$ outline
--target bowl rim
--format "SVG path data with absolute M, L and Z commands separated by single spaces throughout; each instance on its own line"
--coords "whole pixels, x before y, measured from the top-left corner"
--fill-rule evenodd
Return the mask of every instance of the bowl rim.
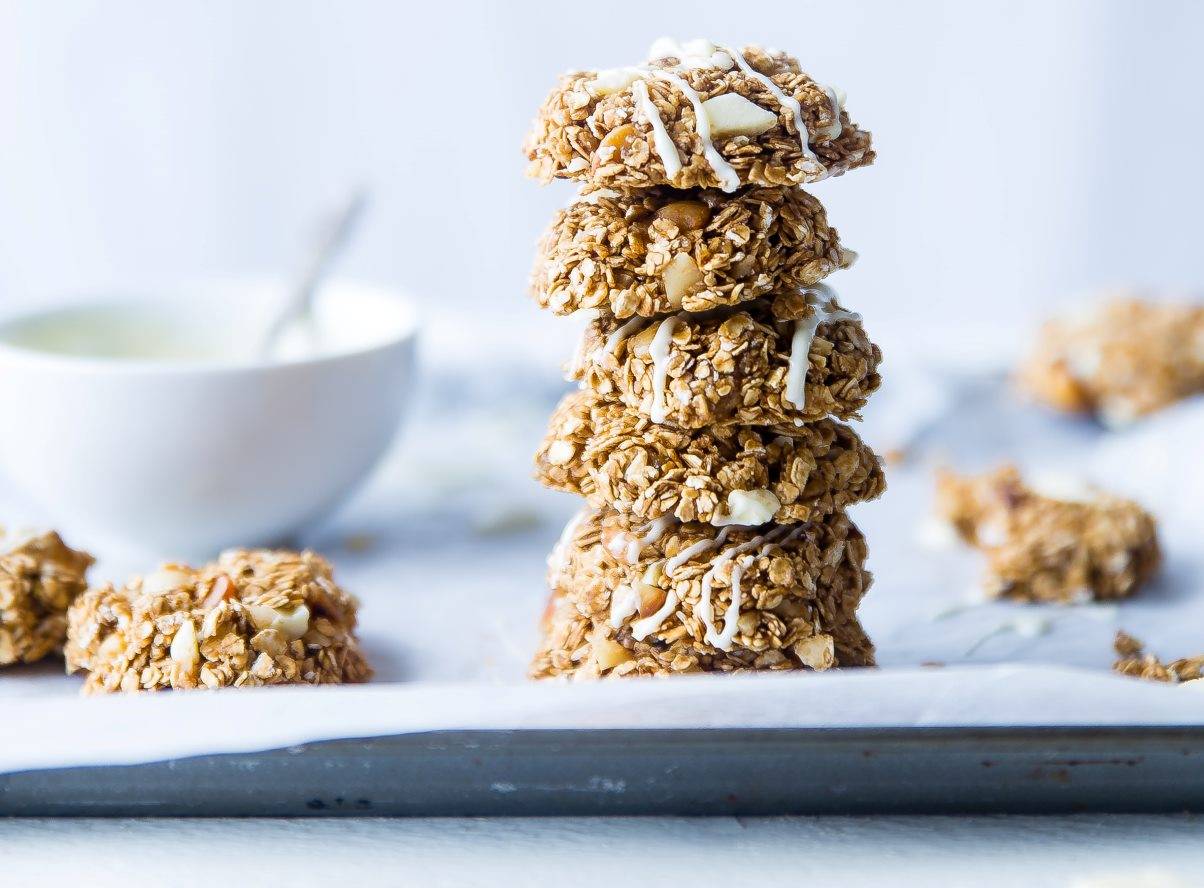
M 354 289 L 388 301 L 401 311 L 402 321 L 396 330 L 366 345 L 339 349 L 310 357 L 264 358 L 235 358 L 221 361 L 189 359 L 112 358 L 67 354 L 24 346 L 3 338 L 6 329 L 24 322 L 91 310 L 139 307 L 164 303 L 163 292 L 178 295 L 238 287 L 250 288 L 280 285 L 284 279 L 262 274 L 237 274 L 179 282 L 160 288 L 144 285 L 129 288 L 122 296 L 116 288 L 92 291 L 91 298 L 66 299 L 40 306 L 0 314 L 0 362 L 72 373 L 105 374 L 117 376 L 208 376 L 255 372 L 270 372 L 335 364 L 386 352 L 412 343 L 418 338 L 422 325 L 416 301 L 408 290 L 354 277 L 333 277 L 324 287 Z

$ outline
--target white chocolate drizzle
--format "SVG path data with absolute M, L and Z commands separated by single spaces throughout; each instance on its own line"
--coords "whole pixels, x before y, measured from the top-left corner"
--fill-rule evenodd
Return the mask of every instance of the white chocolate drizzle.
M 548 558 L 547 564 L 549 569 L 549 583 L 554 586 L 563 575 L 568 563 L 566 552 L 567 548 L 575 533 L 582 523 L 594 514 L 594 510 L 587 507 L 582 509 L 569 520 L 564 527 L 558 540 Z
M 654 149 L 660 158 L 671 184 L 683 167 L 681 156 L 649 94 L 646 79 L 656 77 L 674 85 L 691 104 L 704 157 L 719 180 L 722 190 L 733 193 L 740 185 L 739 175 L 716 148 L 713 142 L 709 119 L 700 95 L 676 71 L 707 69 L 730 70 L 734 61 L 742 72 L 764 85 L 781 105 L 791 113 L 797 127 L 805 165 L 817 174 L 817 180 L 828 176 L 828 171 L 811 148 L 809 132 L 799 102 L 780 88 L 767 76 L 751 67 L 740 51 L 730 47 L 719 47 L 707 40 L 694 40 L 681 44 L 665 37 L 654 42 L 648 58 L 653 61 L 676 57 L 679 63 L 670 69 L 646 65 L 598 72 L 586 87 L 595 95 L 606 95 L 631 85 L 635 105 L 651 125 Z M 821 133 L 830 140 L 839 137 L 842 131 L 840 120 L 841 103 L 835 89 L 825 85 L 824 90 L 831 104 L 833 120 Z M 596 137 L 595 123 L 591 115 L 589 124 Z
M 630 628 L 630 632 L 635 640 L 641 641 L 649 634 L 657 629 L 660 625 L 677 606 L 678 600 L 675 590 L 671 589 L 667 591 L 665 600 L 662 605 L 654 614 L 633 623 Z
M 692 106 L 696 123 L 696 132 L 701 142 L 704 156 L 719 180 L 722 191 L 730 193 L 736 190 L 740 184 L 739 175 L 715 148 L 711 136 L 709 118 L 698 93 L 680 76 L 668 70 L 660 68 L 648 68 L 648 73 L 672 84 L 685 96 Z
M 719 649 L 726 651 L 730 649 L 737 633 L 742 596 L 740 582 L 745 570 L 774 546 L 784 544 L 795 538 L 808 526 L 800 525 L 793 529 L 777 527 L 723 553 L 713 561 L 711 567 L 703 577 L 699 610 L 699 615 L 706 629 L 704 640 Z M 724 628 L 722 632 L 716 631 L 711 592 L 715 573 L 719 568 L 737 556 L 749 552 L 754 549 L 759 550 L 733 565 L 730 582 L 731 599 L 724 615 Z
M 649 353 L 653 363 L 653 399 L 650 416 L 653 422 L 659 424 L 664 422 L 666 414 L 666 390 L 669 350 L 671 339 L 676 329 L 683 321 L 683 313 L 672 316 L 660 322 L 649 347 Z
M 726 540 L 731 528 L 729 526 L 723 528 L 716 537 L 703 540 L 693 544 L 666 561 L 664 571 L 670 579 L 682 565 L 694 557 L 720 545 Z
M 664 515 L 650 522 L 640 529 L 638 533 L 621 533 L 612 538 L 607 548 L 611 555 L 616 558 L 623 558 L 628 564 L 637 564 L 642 556 L 643 551 L 650 545 L 658 541 L 673 523 L 674 519 L 669 515 Z
M 824 90 L 829 100 L 832 113 L 833 122 L 826 127 L 823 134 L 829 140 L 839 138 L 843 131 L 843 128 L 840 120 L 841 104 L 835 89 L 830 86 L 823 86 Z
M 672 557 L 650 566 L 647 575 L 662 567 L 665 577 L 671 580 L 677 569 L 692 558 L 720 545 L 726 540 L 730 528 L 724 528 L 716 537 L 702 540 L 693 544 Z M 625 619 L 638 611 L 639 603 L 638 593 L 628 586 L 620 586 L 612 596 L 610 619 L 613 628 L 620 628 Z M 658 611 L 632 625 L 631 631 L 635 640 L 642 640 L 650 633 L 656 630 L 677 604 L 677 594 L 670 588 L 666 595 L 666 600 Z
M 727 47 L 726 51 L 744 73 L 761 83 L 771 92 L 782 107 L 791 112 L 799 135 L 800 145 L 806 163 L 811 164 L 826 176 L 827 170 L 810 147 L 808 128 L 803 117 L 800 103 L 792 96 L 788 95 L 782 90 L 767 76 L 757 71 L 751 67 L 741 52 L 731 47 Z
M 791 345 L 784 400 L 801 410 L 805 409 L 805 385 L 811 347 L 818 328 L 824 324 L 842 320 L 861 321 L 860 315 L 833 306 L 837 294 L 825 284 L 816 284 L 804 289 L 808 304 L 812 306 L 812 313 L 796 322 Z
M 631 586 L 624 584 L 615 589 L 612 595 L 609 616 L 609 621 L 612 628 L 619 629 L 627 618 L 637 613 L 639 608 L 639 595 Z M 643 636 L 639 636 L 638 640 L 642 640 Z
M 586 344 L 589 334 L 588 328 L 583 331 L 574 355 L 567 367 L 566 379 L 576 379 L 587 364 L 600 364 L 605 357 L 614 354 L 619 345 L 648 319 L 636 316 L 630 319 L 609 334 L 603 344 L 587 353 Z
M 591 360 L 596 363 L 602 358 L 614 354 L 619 345 L 628 337 L 643 323 L 645 319 L 637 316 L 630 319 L 623 324 L 609 335 L 601 347 L 591 355 Z
M 631 88 L 638 108 L 649 123 L 652 129 L 654 147 L 664 166 L 667 179 L 671 182 L 680 173 L 682 166 L 680 155 L 655 105 L 651 100 L 645 80 L 637 79 Z

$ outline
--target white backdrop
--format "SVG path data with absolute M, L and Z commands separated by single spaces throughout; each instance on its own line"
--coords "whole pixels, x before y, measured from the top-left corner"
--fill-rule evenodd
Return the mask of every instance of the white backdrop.
M 558 72 L 574 66 L 610 66 L 639 59 L 653 38 L 664 33 L 766 43 L 796 52 L 817 76 L 847 89 L 852 115 L 875 133 L 880 164 L 816 188 L 861 264 L 835 282 L 883 341 L 905 338 L 915 321 L 1013 330 L 1085 288 L 1125 281 L 1194 288 L 1203 274 L 1196 212 L 1204 197 L 1200 85 L 1204 80 L 1204 4 L 1123 2 L 895 3 L 714 2 L 496 3 L 462 0 L 415 4 L 376 2 L 0 2 L 0 308 L 65 297 L 79 291 L 288 265 L 312 215 L 354 182 L 370 182 L 375 199 L 371 220 L 343 266 L 348 273 L 412 288 L 436 315 L 458 307 L 529 338 L 552 328 L 522 296 L 534 239 L 569 186 L 540 189 L 524 178 L 519 145 L 529 119 Z

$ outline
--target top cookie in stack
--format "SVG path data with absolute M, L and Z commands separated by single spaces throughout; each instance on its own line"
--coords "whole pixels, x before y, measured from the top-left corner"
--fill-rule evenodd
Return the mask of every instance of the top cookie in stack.
M 540 305 L 562 315 L 585 311 L 593 315 L 568 372 L 582 387 L 559 407 L 535 463 L 544 484 L 586 496 L 589 505 L 566 529 L 549 562 L 552 595 L 533 675 L 581 677 L 871 664 L 874 652 L 854 613 L 869 583 L 864 540 L 843 509 L 881 494 L 884 484 L 879 460 L 840 419 L 853 419 L 879 384 L 880 351 L 866 336 L 859 316 L 842 308 L 823 278 L 854 263 L 818 200 L 797 187 L 873 162 L 870 136 L 850 121 L 836 92 L 818 83 L 791 57 L 767 50 L 661 40 L 643 66 L 567 74 L 545 102 L 526 145 L 530 174 L 544 182 L 563 177 L 583 184 L 581 196 L 558 214 L 540 245 L 531 288 Z
M 566 74 L 544 103 L 526 145 L 530 175 L 546 183 L 557 177 L 610 188 L 642 189 L 665 184 L 679 189 L 715 187 L 730 192 L 747 185 L 789 186 L 812 183 L 873 162 L 872 138 L 849 120 L 839 93 L 815 80 L 789 55 L 752 46 L 739 50 L 698 39 L 681 43 L 662 38 L 652 45 L 649 62 L 639 66 Z

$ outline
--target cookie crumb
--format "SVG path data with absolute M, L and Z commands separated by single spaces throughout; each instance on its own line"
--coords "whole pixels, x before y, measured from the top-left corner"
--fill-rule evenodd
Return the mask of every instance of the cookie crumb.
M 1199 681 L 1204 674 L 1204 654 L 1191 657 L 1187 657 L 1164 663 L 1151 653 L 1147 653 L 1142 642 L 1123 631 L 1118 631 L 1114 643 L 1114 648 L 1119 657 L 1112 667 L 1118 673 L 1147 680 L 1174 683 Z

